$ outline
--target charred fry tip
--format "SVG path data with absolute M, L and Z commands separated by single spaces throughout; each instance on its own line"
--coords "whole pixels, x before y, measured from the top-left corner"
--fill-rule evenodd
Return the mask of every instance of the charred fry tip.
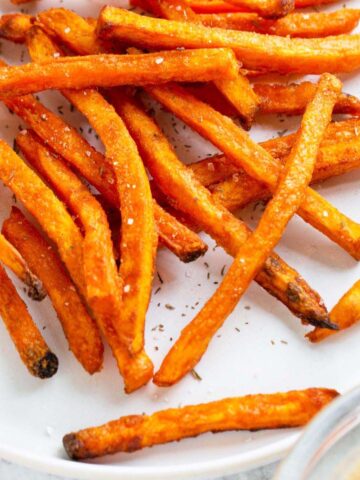
M 27 293 L 29 297 L 30 298 L 35 301 L 41 302 L 45 297 L 46 299 L 47 294 L 40 280 L 30 272 L 28 272 L 27 275 L 25 282 L 28 287 Z
M 82 442 L 78 439 L 75 433 L 71 433 L 66 435 L 63 437 L 63 445 L 65 450 L 69 457 L 73 460 L 78 460 L 82 458 L 83 458 L 83 446 Z
M 204 247 L 200 249 L 197 249 L 193 251 L 185 252 L 178 258 L 184 263 L 190 263 L 196 260 L 202 256 L 204 256 L 208 249 L 208 245 L 204 245 Z
M 339 330 L 339 326 L 331 321 L 330 316 L 326 318 L 324 318 L 315 316 L 307 319 L 311 325 L 312 325 L 318 328 L 325 328 L 329 330 L 337 331 Z
M 50 351 L 49 351 L 33 365 L 32 369 L 33 375 L 39 378 L 44 379 L 50 378 L 57 373 L 59 363 L 56 355 Z

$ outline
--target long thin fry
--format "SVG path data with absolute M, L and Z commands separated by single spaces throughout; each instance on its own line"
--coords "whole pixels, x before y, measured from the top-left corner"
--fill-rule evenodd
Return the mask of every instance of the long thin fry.
M 349 328 L 360 321 L 360 281 L 357 281 L 348 292 L 347 291 L 332 310 L 331 315 L 332 320 L 339 328 L 338 332 Z M 316 343 L 328 338 L 328 335 L 326 330 L 320 328 L 316 328 L 306 335 L 310 341 Z
M 24 259 L 18 251 L 6 240 L 4 236 L 0 234 L 0 262 L 4 265 L 12 270 L 15 274 L 28 288 L 28 295 L 35 300 L 40 301 L 47 295 L 43 289 L 40 281 L 30 269 Z
M 277 185 L 279 173 L 279 166 L 274 158 L 270 155 L 260 146 L 252 141 L 250 137 L 229 118 L 220 114 L 209 106 L 199 101 L 180 86 L 174 84 L 157 87 L 151 86 L 145 88 L 153 97 L 178 116 L 185 122 L 223 151 L 227 158 L 235 164 L 244 168 L 247 173 L 273 190 Z M 340 212 L 316 192 L 308 187 L 305 199 L 298 212 L 302 218 L 341 246 L 356 259 L 360 259 L 360 226 Z
M 205 352 L 212 338 L 233 310 L 245 292 L 251 282 L 260 270 L 271 251 L 279 241 L 286 226 L 301 204 L 306 192 L 306 186 L 310 182 L 321 142 L 327 126 L 331 119 L 332 111 L 341 88 L 341 82 L 330 74 L 324 74 L 319 81 L 318 89 L 313 99 L 308 105 L 301 124 L 300 134 L 293 148 L 284 168 L 273 198 L 267 206 L 254 233 L 249 237 L 248 241 L 241 246 L 234 261 L 220 286 L 198 314 L 182 331 L 179 338 L 166 356 L 154 378 L 154 383 L 160 386 L 168 386 L 174 384 L 186 375 L 199 361 Z
M 256 69 L 262 69 L 284 73 L 299 73 L 350 72 L 360 67 L 360 46 L 359 35 L 342 35 L 335 37 L 331 37 L 312 39 L 295 39 L 244 32 L 207 27 L 200 25 L 152 18 L 143 16 L 118 8 L 108 6 L 103 8 L 99 18 L 98 29 L 100 36 L 106 39 L 115 38 L 138 46 L 154 48 L 172 48 L 183 47 L 187 48 L 224 47 L 232 49 L 245 68 Z
M 188 82 L 214 80 L 218 78 L 234 78 L 238 71 L 238 65 L 233 53 L 230 49 L 198 49 L 194 50 L 173 51 L 132 56 L 128 55 L 92 55 L 81 57 L 62 57 L 38 63 L 30 63 L 22 66 L 6 67 L 0 68 L 0 97 L 17 96 L 49 89 L 60 89 L 71 88 L 78 89 L 96 86 L 108 87 L 127 84 L 138 85 L 153 83 L 162 83 L 174 80 Z M 185 63 L 187 68 L 182 68 Z
M 120 250 L 121 254 L 120 276 L 123 282 L 123 297 L 121 318 L 116 317 L 111 320 L 122 341 L 127 345 L 134 354 L 141 352 L 144 346 L 144 332 L 145 318 L 150 298 L 157 240 L 153 210 L 153 205 L 149 181 L 144 167 L 135 144 L 127 131 L 125 126 L 114 110 L 96 90 L 89 90 L 83 91 L 62 91 L 63 95 L 77 107 L 87 118 L 102 139 L 107 152 L 107 157 L 111 159 L 116 178 L 121 211 L 122 225 Z M 59 51 L 57 47 L 42 30 L 34 28 L 28 44 L 32 58 L 37 61 L 41 61 Z
M 241 8 L 229 3 L 222 0 L 186 0 L 186 3 L 197 13 L 214 13 L 233 12 L 242 11 Z M 295 8 L 302 8 L 324 4 L 335 3 L 338 0 L 295 0 Z M 131 4 L 137 6 L 142 6 L 138 4 L 139 0 L 131 0 Z
M 12 14 L 4 15 L 0 16 L 0 37 L 13 42 L 18 43 L 24 43 L 26 39 L 27 34 L 32 25 L 33 18 L 30 15 L 14 13 L 16 14 Z
M 253 11 L 259 14 L 264 17 L 275 18 L 284 16 L 294 9 L 295 5 L 294 0 L 228 0 L 228 3 L 232 4 L 245 10 Z
M 201 186 L 196 180 L 189 169 L 180 162 L 166 138 L 156 124 L 135 102 L 117 92 L 110 97 L 117 110 L 122 116 L 129 130 L 136 141 L 146 165 L 154 178 L 156 183 L 171 200 L 171 204 L 186 214 L 195 221 L 234 257 L 242 244 L 246 242 L 251 232 L 242 221 L 237 219 L 212 198 L 208 191 Z M 315 323 L 324 321 L 324 314 L 322 304 L 305 283 L 299 282 L 300 276 L 280 259 L 276 254 L 271 254 L 264 268 L 257 278 L 258 282 L 272 294 L 285 303 L 294 313 L 302 318 L 307 322 Z M 292 302 L 293 296 L 289 293 L 295 289 L 301 293 L 296 302 Z
M 57 313 L 72 352 L 87 372 L 93 374 L 101 368 L 102 364 L 92 346 L 93 344 L 92 330 L 89 326 L 92 321 L 67 272 L 53 249 L 34 227 L 17 208 L 13 207 L 10 217 L 4 223 L 2 229 L 4 235 L 18 250 L 26 260 L 34 273 L 41 279 Z
M 118 452 L 132 452 L 140 449 L 189 437 L 193 437 L 206 432 L 218 432 L 232 430 L 251 430 L 298 427 L 307 423 L 321 409 L 339 394 L 334 390 L 313 388 L 301 391 L 294 391 L 283 393 L 250 395 L 242 397 L 229 398 L 205 404 L 194 405 L 160 411 L 149 415 L 136 415 L 126 416 L 98 427 L 87 428 L 78 432 L 66 435 L 63 440 L 65 449 L 70 458 L 80 460 L 97 457 Z
M 32 375 L 43 379 L 52 377 L 58 371 L 58 360 L 54 353 L 51 352 L 40 332 L 30 315 L 25 304 L 21 299 L 2 266 L 0 264 L 0 315 L 23 362 Z

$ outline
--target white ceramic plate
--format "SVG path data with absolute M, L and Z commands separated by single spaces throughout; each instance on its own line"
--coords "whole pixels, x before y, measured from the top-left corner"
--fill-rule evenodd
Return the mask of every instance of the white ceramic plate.
M 91 377 L 85 374 L 69 352 L 58 322 L 47 299 L 40 304 L 29 303 L 32 314 L 44 331 L 45 338 L 61 360 L 59 372 L 52 380 L 44 381 L 32 378 L 22 365 L 4 327 L 0 322 L 0 457 L 48 472 L 84 479 L 129 479 L 209 477 L 233 472 L 266 462 L 280 456 L 291 446 L 298 435 L 297 431 L 237 432 L 203 436 L 131 454 L 123 454 L 83 464 L 68 461 L 62 448 L 62 438 L 65 433 L 90 425 L 96 425 L 125 414 L 149 412 L 161 409 L 251 393 L 282 391 L 313 386 L 334 387 L 343 392 L 358 384 L 360 328 L 356 327 L 321 345 L 313 346 L 304 339 L 305 328 L 279 303 L 254 284 L 214 340 L 196 369 L 203 379 L 199 382 L 190 376 L 171 389 L 159 389 L 151 384 L 130 396 L 122 394 L 122 382 L 108 351 L 103 372 Z M 154 288 L 162 287 L 150 304 L 147 327 L 147 348 L 157 367 L 182 327 L 195 313 L 214 290 L 221 277 L 221 269 L 232 260 L 207 238 L 210 247 L 208 255 L 191 264 L 183 265 L 168 251 L 160 251 L 158 258 L 158 270 L 163 282 L 156 276 Z M 297 218 L 292 221 L 277 250 L 320 292 L 329 307 L 360 277 L 360 269 L 354 260 L 329 240 Z M 321 192 L 344 212 L 359 221 L 360 173 L 352 173 L 320 186 Z M 188 129 L 179 128 L 179 136 L 172 126 L 171 116 L 160 110 L 158 115 L 183 160 L 193 161 L 214 150 Z M 47 0 L 23 8 L 31 12 L 52 6 L 69 7 L 84 15 L 95 15 L 104 2 L 80 0 Z M 285 129 L 294 130 L 300 119 L 268 118 L 259 118 L 259 125 L 250 133 L 257 140 L 273 137 Z M 79 114 L 71 113 L 68 105 L 59 94 L 47 93 L 41 97 L 55 112 L 61 104 L 66 117 L 73 125 L 84 128 L 86 136 L 94 143 L 94 137 Z M 21 122 L 0 105 L 0 136 L 11 144 Z M 2 55 L 15 64 L 27 60 L 26 49 L 2 42 Z M 13 200 L 9 192 L 2 188 L 0 192 L 0 220 L 7 216 Z M 344 78 L 346 92 L 360 95 L 358 79 L 354 75 Z M 258 218 L 260 209 L 251 207 L 242 215 L 253 225 Z M 7 0 L 0 0 L 0 13 L 16 10 Z M 360 1 L 347 1 L 348 6 L 360 7 Z M 165 309 L 165 304 L 174 305 L 174 310 Z M 164 324 L 164 332 L 153 328 Z

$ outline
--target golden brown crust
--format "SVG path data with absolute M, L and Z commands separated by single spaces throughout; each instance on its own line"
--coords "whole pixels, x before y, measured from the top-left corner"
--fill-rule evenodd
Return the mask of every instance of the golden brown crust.
M 63 440 L 65 449 L 70 458 L 77 460 L 82 460 L 120 452 L 132 452 L 143 448 L 196 436 L 206 432 L 218 432 L 232 430 L 252 430 L 299 427 L 308 423 L 315 414 L 335 398 L 338 394 L 335 390 L 311 388 L 303 391 L 293 391 L 285 393 L 250 395 L 243 397 L 225 399 L 205 404 L 195 405 L 161 411 L 155 413 L 151 415 L 130 415 L 97 427 L 90 428 L 66 435 Z

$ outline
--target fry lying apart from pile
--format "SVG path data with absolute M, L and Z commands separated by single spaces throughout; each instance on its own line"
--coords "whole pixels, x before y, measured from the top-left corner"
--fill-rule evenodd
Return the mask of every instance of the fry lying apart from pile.
M 48 293 L 72 353 L 89 375 L 102 369 L 104 341 L 110 346 L 128 394 L 152 381 L 160 387 L 174 385 L 193 369 L 205 354 L 210 342 L 254 280 L 306 325 L 316 327 L 305 336 L 314 344 L 360 321 L 360 282 L 355 283 L 329 314 L 320 296 L 295 269 L 273 251 L 295 213 L 359 261 L 360 257 L 360 225 L 345 215 L 308 185 L 360 168 L 360 99 L 342 92 L 342 83 L 334 74 L 356 71 L 360 66 L 360 34 L 350 34 L 360 20 L 359 10 L 343 9 L 329 13 L 304 13 L 296 9 L 334 1 L 320 0 L 132 0 L 149 16 L 108 5 L 100 11 L 98 18 L 84 18 L 69 10 L 53 8 L 34 16 L 18 13 L 0 16 L 0 37 L 12 42 L 26 44 L 32 61 L 20 66 L 10 66 L 0 59 L 0 100 L 27 125 L 16 137 L 16 152 L 0 139 L 0 178 L 21 203 L 27 214 L 14 206 L 0 233 L 0 314 L 23 363 L 34 377 L 48 378 L 56 373 L 59 361 L 46 342 L 4 268 L 25 284 L 30 297 L 39 301 Z M 215 402 L 120 418 L 103 426 L 86 429 L 64 436 L 64 447 L 71 458 L 80 460 L 118 452 L 127 452 L 212 431 L 269 429 L 302 426 L 338 394 L 332 389 L 312 388 L 305 390 L 222 399 Z M 156 373 L 146 351 L 145 330 L 158 248 L 167 248 L 181 260 L 189 263 L 205 253 L 208 248 L 197 232 L 206 231 L 234 260 L 217 291 L 181 332 Z M 189 165 L 182 163 L 159 123 L 147 110 L 147 101 L 156 101 L 222 152 Z M 104 155 L 95 149 L 78 131 L 41 103 L 33 94 L 50 89 L 56 89 L 86 118 L 104 145 Z M 260 114 L 303 115 L 298 132 L 256 144 L 247 132 Z M 258 199 L 268 203 L 254 232 L 233 213 Z M 261 77 L 265 74 L 321 74 L 317 82 L 270 83 Z M 333 112 L 353 117 L 333 122 Z

